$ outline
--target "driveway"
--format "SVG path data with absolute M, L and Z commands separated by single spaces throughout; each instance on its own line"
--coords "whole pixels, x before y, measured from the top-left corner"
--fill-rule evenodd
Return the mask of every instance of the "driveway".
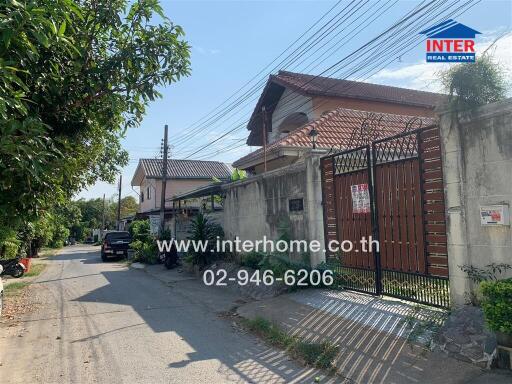
M 48 267 L 30 288 L 31 301 L 36 309 L 23 317 L 17 326 L 0 326 L 0 383 L 215 383 L 238 382 L 270 383 L 283 382 L 312 383 L 318 373 L 291 360 L 283 353 L 267 346 L 258 339 L 239 330 L 228 318 L 221 316 L 240 302 L 236 293 L 203 286 L 199 280 L 184 279 L 174 284 L 164 284 L 143 271 L 128 269 L 122 261 L 101 263 L 98 246 L 72 246 L 50 259 Z M 334 379 L 322 378 L 326 382 Z

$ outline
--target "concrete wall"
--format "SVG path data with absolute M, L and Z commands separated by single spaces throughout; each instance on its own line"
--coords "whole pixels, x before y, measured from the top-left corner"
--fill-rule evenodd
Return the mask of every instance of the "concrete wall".
M 303 240 L 317 240 L 324 245 L 322 206 L 321 181 L 318 154 L 305 154 L 304 159 L 294 164 L 256 176 L 240 182 L 233 183 L 225 187 L 225 199 L 223 216 L 222 220 L 226 238 L 233 239 L 238 236 L 242 240 L 262 240 L 263 236 L 275 240 L 279 238 L 281 225 L 288 226 L 292 239 Z M 299 212 L 289 212 L 289 199 L 303 198 L 304 211 Z M 325 259 L 325 255 L 322 251 L 311 255 L 311 264 L 316 265 Z M 301 254 L 294 254 L 292 258 L 301 262 Z
M 440 125 L 443 150 L 443 163 L 447 217 L 448 253 L 452 299 L 455 304 L 463 304 L 467 295 L 474 287 L 458 266 L 463 265 L 472 265 L 480 268 L 491 263 L 503 263 L 512 264 L 512 232 L 510 226 L 482 226 L 480 220 L 480 206 L 485 205 L 505 204 L 510 207 L 512 203 L 512 99 L 482 107 L 469 117 L 459 117 L 459 122 L 455 122 L 450 113 L 441 113 Z

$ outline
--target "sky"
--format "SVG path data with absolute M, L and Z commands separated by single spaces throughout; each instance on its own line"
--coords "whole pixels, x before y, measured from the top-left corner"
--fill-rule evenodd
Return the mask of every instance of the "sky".
M 165 123 L 169 125 L 169 141 L 172 157 L 223 161 L 230 163 L 254 149 L 244 145 L 248 133 L 244 123 L 250 116 L 260 92 L 255 89 L 246 100 L 241 95 L 253 85 L 261 85 L 268 75 L 282 69 L 317 75 L 379 34 L 421 2 L 405 0 L 309 1 L 182 1 L 162 0 L 161 4 L 168 18 L 185 29 L 185 38 L 191 47 L 191 75 L 160 90 L 162 98 L 150 104 L 140 127 L 129 129 L 121 143 L 130 155 L 130 162 L 122 171 L 122 196 L 137 195 L 130 185 L 139 158 L 154 158 L 159 155 Z M 488 49 L 504 69 L 508 80 L 512 85 L 512 1 L 474 0 L 474 6 L 454 19 L 481 32 L 476 41 L 476 56 Z M 425 63 L 425 43 L 418 39 L 418 45 L 370 72 L 368 76 L 352 79 L 428 91 L 441 91 L 442 87 L 438 80 L 438 73 L 449 65 Z M 326 35 L 306 52 L 300 52 L 288 65 L 280 64 L 280 60 L 271 63 L 331 8 L 331 12 L 308 33 L 310 34 L 343 10 L 346 17 L 330 35 Z M 79 198 L 112 197 L 117 195 L 117 185 L 99 182 L 75 196 Z M 222 114 L 201 124 L 209 113 L 227 100 L 240 103 L 230 114 Z M 466 1 L 445 1 L 444 4 L 453 4 L 452 10 Z M 233 98 L 228 99 L 251 79 L 255 79 Z M 200 148 L 214 140 L 219 140 L 204 149 Z M 355 31 L 349 40 L 349 31 Z M 222 137 L 229 129 L 234 131 Z

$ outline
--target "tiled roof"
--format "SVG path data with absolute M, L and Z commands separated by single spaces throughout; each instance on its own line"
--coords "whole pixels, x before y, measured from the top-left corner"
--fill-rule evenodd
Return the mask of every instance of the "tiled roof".
M 328 113 L 322 117 L 291 132 L 286 136 L 267 145 L 267 153 L 271 153 L 280 149 L 288 147 L 311 148 L 312 144 L 308 133 L 314 128 L 318 131 L 317 148 L 331 148 L 346 149 L 365 144 L 362 137 L 368 137 L 369 132 L 372 132 L 372 139 L 375 140 L 403 132 L 409 121 L 412 129 L 433 124 L 437 121 L 432 118 L 402 115 L 382 113 L 376 113 L 342 108 L 338 108 Z M 261 157 L 263 153 L 263 147 L 237 160 L 233 165 L 237 167 Z M 363 132 L 361 137 L 361 128 Z
M 169 178 L 192 178 L 210 179 L 214 177 L 221 179 L 230 178 L 232 171 L 232 169 L 230 165 L 215 161 L 186 160 L 174 159 L 169 159 L 167 165 L 167 174 Z M 139 164 L 142 168 L 146 178 L 160 178 L 162 170 L 162 159 L 140 159 Z
M 338 97 L 345 97 L 387 102 L 398 103 L 408 105 L 433 108 L 446 97 L 445 95 L 434 93 L 390 86 L 325 77 L 296 73 L 285 71 L 280 71 L 277 75 L 271 76 L 271 81 L 273 80 L 282 85 L 290 87 L 299 92 L 311 95 Z

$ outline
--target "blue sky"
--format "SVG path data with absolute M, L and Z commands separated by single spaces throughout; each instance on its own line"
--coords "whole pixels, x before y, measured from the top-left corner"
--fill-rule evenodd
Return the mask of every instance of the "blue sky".
M 165 124 L 169 124 L 169 136 L 173 157 L 183 158 L 226 131 L 237 126 L 249 117 L 256 101 L 249 100 L 230 118 L 224 118 L 198 135 L 185 142 L 177 139 L 190 129 L 190 125 L 215 108 L 246 82 L 259 72 L 337 2 L 334 1 L 179 1 L 163 0 L 162 4 L 166 14 L 171 20 L 184 28 L 187 40 L 192 47 L 191 53 L 192 71 L 191 76 L 160 90 L 164 97 L 151 104 L 140 127 L 128 131 L 122 145 L 130 152 L 130 163 L 123 171 L 123 195 L 136 195 L 129 185 L 139 158 L 157 156 Z M 349 42 L 328 51 L 327 60 L 319 65 L 321 50 L 303 62 L 297 61 L 285 69 L 316 74 L 377 35 L 418 4 L 418 1 L 386 0 L 361 0 L 352 24 L 347 29 L 356 27 L 366 16 L 373 21 Z M 440 64 L 425 64 L 424 45 L 420 45 L 365 80 L 379 83 L 435 91 L 440 89 L 435 74 L 445 66 Z M 457 16 L 456 20 L 482 32 L 477 41 L 477 54 L 482 51 L 495 39 L 512 30 L 512 6 L 510 1 L 489 1 L 483 0 L 461 16 Z M 197 155 L 206 159 L 232 162 L 252 149 L 241 146 L 248 131 L 242 127 Z M 496 60 L 508 69 L 512 68 L 512 33 L 502 37 L 492 48 Z M 77 195 L 87 198 L 116 195 L 116 186 L 100 182 Z M 344 0 L 331 15 L 349 5 L 350 1 Z M 381 15 L 376 10 L 387 11 Z M 369 17 L 374 12 L 378 18 Z M 254 99 L 260 94 L 255 92 Z

